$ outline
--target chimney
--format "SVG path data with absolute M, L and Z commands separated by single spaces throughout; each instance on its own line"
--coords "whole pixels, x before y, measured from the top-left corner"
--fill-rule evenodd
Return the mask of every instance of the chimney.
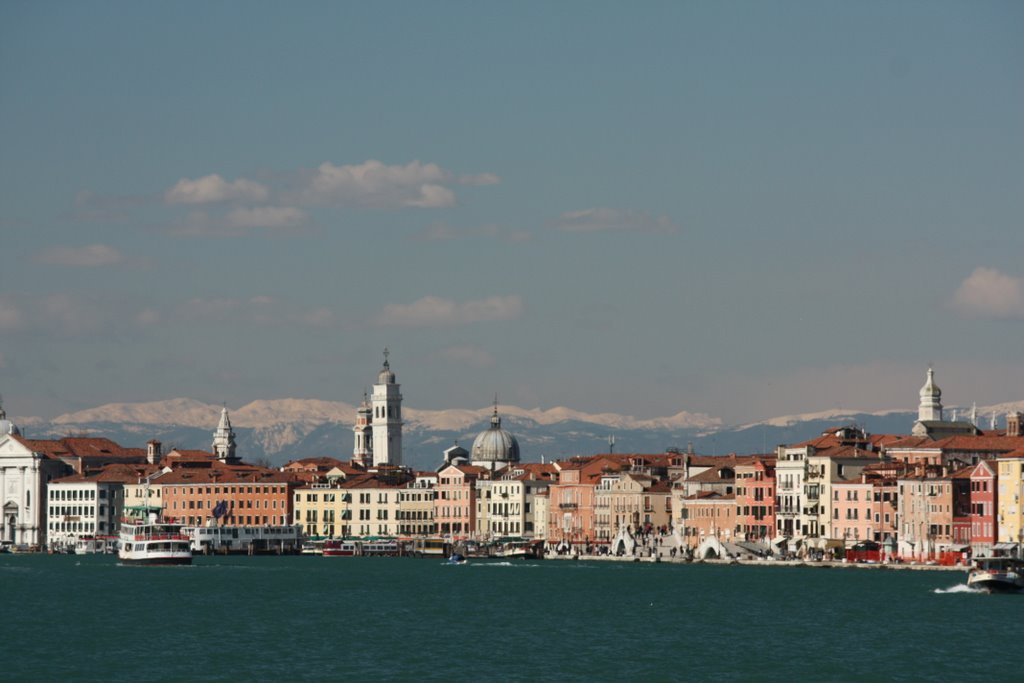
M 1011 412 L 1007 414 L 1007 425 L 1006 436 L 1021 437 L 1021 423 L 1024 416 L 1021 412 Z
M 162 458 L 162 445 L 160 441 L 156 440 L 150 440 L 147 444 L 147 464 L 156 464 Z

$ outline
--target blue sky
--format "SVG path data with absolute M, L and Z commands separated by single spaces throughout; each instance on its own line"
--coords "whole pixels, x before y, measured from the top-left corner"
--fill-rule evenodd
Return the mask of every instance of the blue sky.
M 1022 398 L 1024 311 L 1024 6 L 1014 2 L 542 3 L 50 3 L 8 2 L 0 6 L 0 228 L 5 258 L 0 274 L 0 391 L 11 414 L 49 416 L 102 403 L 186 397 L 237 406 L 255 399 L 293 397 L 357 402 L 388 345 L 408 405 L 419 408 L 479 407 L 494 398 L 526 407 L 556 406 L 655 417 L 686 410 L 737 421 L 832 408 L 912 408 L 930 361 L 950 403 L 981 405 Z

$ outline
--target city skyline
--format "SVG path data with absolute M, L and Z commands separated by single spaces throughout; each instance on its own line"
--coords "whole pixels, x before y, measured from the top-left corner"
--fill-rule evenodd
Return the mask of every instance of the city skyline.
M 1010 2 L 850 5 L 793 4 L 590 4 L 499 6 L 397 3 L 379 6 L 184 3 L 166 6 L 7 3 L 0 10 L 0 223 L 7 260 L 0 274 L 0 388 L 9 414 L 50 416 L 105 404 L 188 397 L 216 404 L 291 397 L 356 403 L 377 372 L 386 345 L 408 406 L 432 410 L 484 407 L 496 392 L 505 404 L 653 417 L 702 412 L 732 424 L 828 409 L 899 410 L 933 364 L 948 405 L 1021 401 L 1020 335 L 1024 324 L 1024 229 L 1024 92 L 1020 87 L 1024 9 Z

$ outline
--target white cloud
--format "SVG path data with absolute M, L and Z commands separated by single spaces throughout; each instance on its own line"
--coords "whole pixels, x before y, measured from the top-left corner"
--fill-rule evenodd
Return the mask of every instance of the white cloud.
M 444 358 L 458 364 L 462 364 L 477 368 L 483 368 L 495 366 L 495 360 L 491 354 L 484 350 L 474 346 L 454 346 L 441 350 L 440 355 Z
M 566 212 L 561 215 L 555 224 L 559 230 L 579 233 L 613 231 L 640 232 L 660 232 L 665 233 L 676 232 L 679 228 L 667 215 L 655 216 L 641 211 L 596 207 L 587 209 Z
M 960 284 L 951 301 L 951 306 L 960 313 L 967 316 L 1001 319 L 1024 319 L 1024 278 L 1007 275 L 993 268 L 978 267 Z
M 310 202 L 377 208 L 397 208 L 404 207 L 437 208 L 449 207 L 455 205 L 455 194 L 443 184 L 452 182 L 452 175 L 436 164 L 413 161 L 403 165 L 386 165 L 379 161 L 371 159 L 361 164 L 337 166 L 328 162 L 322 163 L 309 180 L 303 192 L 303 198 Z
M 0 300 L 0 330 L 15 330 L 21 328 L 24 324 L 24 317 L 20 309 L 12 303 L 6 301 Z
M 276 229 L 297 227 L 306 221 L 307 214 L 300 209 L 292 207 L 263 206 L 261 207 L 242 207 L 236 208 L 229 212 L 225 218 L 225 223 L 228 228 L 237 229 L 260 228 Z
M 44 250 L 37 255 L 36 260 L 42 264 L 74 267 L 100 267 L 116 265 L 124 261 L 126 257 L 117 249 L 108 245 L 95 244 L 80 247 L 62 246 L 52 247 Z
M 377 323 L 381 325 L 420 326 L 455 324 L 513 319 L 521 315 L 523 308 L 522 299 L 515 294 L 508 296 L 497 296 L 479 300 L 472 300 L 460 303 L 451 300 L 433 296 L 424 297 L 410 304 L 388 304 L 377 317 Z
M 203 204 L 235 200 L 260 202 L 265 201 L 269 194 L 267 187 L 257 182 L 242 178 L 229 182 L 216 173 L 195 179 L 182 178 L 164 193 L 164 201 L 169 204 Z

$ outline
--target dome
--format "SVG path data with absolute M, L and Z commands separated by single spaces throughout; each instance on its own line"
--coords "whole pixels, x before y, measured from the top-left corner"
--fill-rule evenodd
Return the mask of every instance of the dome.
M 7 419 L 6 413 L 0 404 L 0 436 L 9 434 L 14 435 L 20 435 L 20 431 L 17 426 L 11 421 Z
M 501 422 L 496 409 L 491 419 L 491 425 L 488 429 L 483 431 L 475 438 L 471 451 L 471 462 L 519 462 L 520 458 L 518 441 L 512 433 L 501 428 Z
M 382 368 L 378 375 L 378 384 L 394 384 L 396 381 L 396 376 L 390 369 L 389 360 L 388 360 L 390 353 L 386 347 L 384 350 L 384 360 Z

